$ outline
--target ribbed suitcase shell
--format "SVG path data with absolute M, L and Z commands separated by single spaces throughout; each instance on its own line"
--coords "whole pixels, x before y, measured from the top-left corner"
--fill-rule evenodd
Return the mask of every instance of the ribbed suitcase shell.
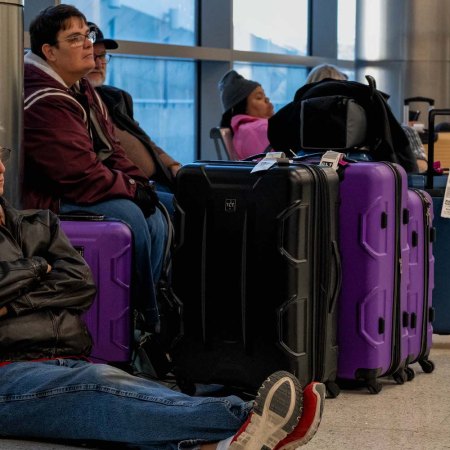
M 130 362 L 131 350 L 131 326 L 130 291 L 132 271 L 132 233 L 128 226 L 118 221 L 71 221 L 61 220 L 61 226 L 72 244 L 82 255 L 91 269 L 97 288 L 97 294 L 91 307 L 83 317 L 93 338 L 94 344 L 91 356 L 93 360 L 100 362 Z
M 433 318 L 432 301 L 432 296 L 434 284 L 434 262 L 432 241 L 434 237 L 432 199 L 427 192 L 417 189 L 409 189 L 408 196 L 409 221 L 408 226 L 408 243 L 410 248 L 409 265 L 408 306 L 409 321 L 408 332 L 408 364 L 418 362 L 425 372 L 432 372 L 434 365 L 428 358 L 431 347 L 433 330 L 432 323 Z M 414 377 L 413 372 L 409 372 L 410 377 Z
M 176 373 L 190 382 L 215 383 L 255 390 L 266 376 L 275 370 L 284 369 L 296 374 L 304 385 L 313 379 L 334 382 L 337 365 L 336 326 L 336 302 L 340 278 L 336 239 L 338 176 L 332 170 L 296 165 L 276 165 L 264 172 L 250 174 L 255 163 L 237 162 L 201 162 L 184 166 L 177 177 L 176 204 L 176 225 L 180 241 L 174 254 L 173 277 L 174 290 L 184 305 L 184 335 L 172 353 Z
M 408 277 L 407 210 L 407 176 L 402 167 L 387 163 L 362 162 L 349 165 L 344 169 L 340 187 L 341 202 L 340 211 L 340 245 L 342 260 L 342 286 L 339 300 L 338 331 L 339 358 L 338 365 L 338 378 L 346 380 L 360 380 L 366 383 L 371 392 L 376 393 L 382 388 L 376 380 L 379 376 L 393 374 L 399 382 L 404 382 L 404 369 L 408 353 L 407 328 L 405 321 Z

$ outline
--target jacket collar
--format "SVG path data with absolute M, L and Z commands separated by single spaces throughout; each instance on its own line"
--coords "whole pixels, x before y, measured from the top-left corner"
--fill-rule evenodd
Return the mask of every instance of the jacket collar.
M 24 63 L 32 65 L 38 68 L 54 79 L 56 81 L 61 84 L 69 90 L 72 86 L 68 86 L 64 81 L 52 68 L 44 59 L 28 50 L 24 58 Z M 74 86 L 79 89 L 79 82 L 76 82 Z

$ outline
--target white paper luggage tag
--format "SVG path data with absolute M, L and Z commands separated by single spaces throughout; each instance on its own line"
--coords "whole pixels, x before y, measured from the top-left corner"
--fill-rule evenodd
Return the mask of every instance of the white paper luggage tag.
M 320 164 L 323 165 L 333 168 L 335 170 L 337 170 L 339 163 L 343 158 L 345 155 L 342 153 L 330 150 L 330 151 L 325 152 L 321 159 Z
M 450 218 L 450 175 L 447 180 L 447 181 L 443 202 L 441 213 L 441 217 L 446 218 Z
M 282 152 L 270 152 L 266 154 L 266 156 L 260 161 L 259 161 L 251 171 L 251 173 L 253 173 L 267 170 L 277 163 L 277 160 L 281 158 L 285 158 L 285 154 Z

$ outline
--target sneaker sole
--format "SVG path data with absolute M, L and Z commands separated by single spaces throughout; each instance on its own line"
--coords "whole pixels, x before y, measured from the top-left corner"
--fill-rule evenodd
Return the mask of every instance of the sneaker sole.
M 303 402 L 302 389 L 298 379 L 293 375 L 287 372 L 280 371 L 271 375 L 263 384 L 259 390 L 255 403 L 250 421 L 246 428 L 230 446 L 230 450 L 271 450 L 294 429 L 298 422 L 301 415 Z
M 304 436 L 300 439 L 287 444 L 281 447 L 279 450 L 294 450 L 301 446 L 305 445 L 307 443 L 313 438 L 317 431 L 320 424 L 323 412 L 325 396 L 326 396 L 326 390 L 325 385 L 320 383 L 313 387 L 313 391 L 315 394 L 317 401 L 315 414 L 311 424 Z

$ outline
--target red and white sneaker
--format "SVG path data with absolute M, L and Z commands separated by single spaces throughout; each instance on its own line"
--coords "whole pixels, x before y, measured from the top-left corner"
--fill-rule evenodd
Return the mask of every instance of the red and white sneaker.
M 303 413 L 295 429 L 275 447 L 275 450 L 294 450 L 298 447 L 304 445 L 311 440 L 316 433 L 322 418 L 326 389 L 324 384 L 316 382 L 312 382 L 303 390 Z
M 259 389 L 253 409 L 248 418 L 233 438 L 229 448 L 233 450 L 269 450 L 274 448 L 291 433 L 295 431 L 302 412 L 303 395 L 301 386 L 296 376 L 284 371 L 279 371 L 269 376 Z

